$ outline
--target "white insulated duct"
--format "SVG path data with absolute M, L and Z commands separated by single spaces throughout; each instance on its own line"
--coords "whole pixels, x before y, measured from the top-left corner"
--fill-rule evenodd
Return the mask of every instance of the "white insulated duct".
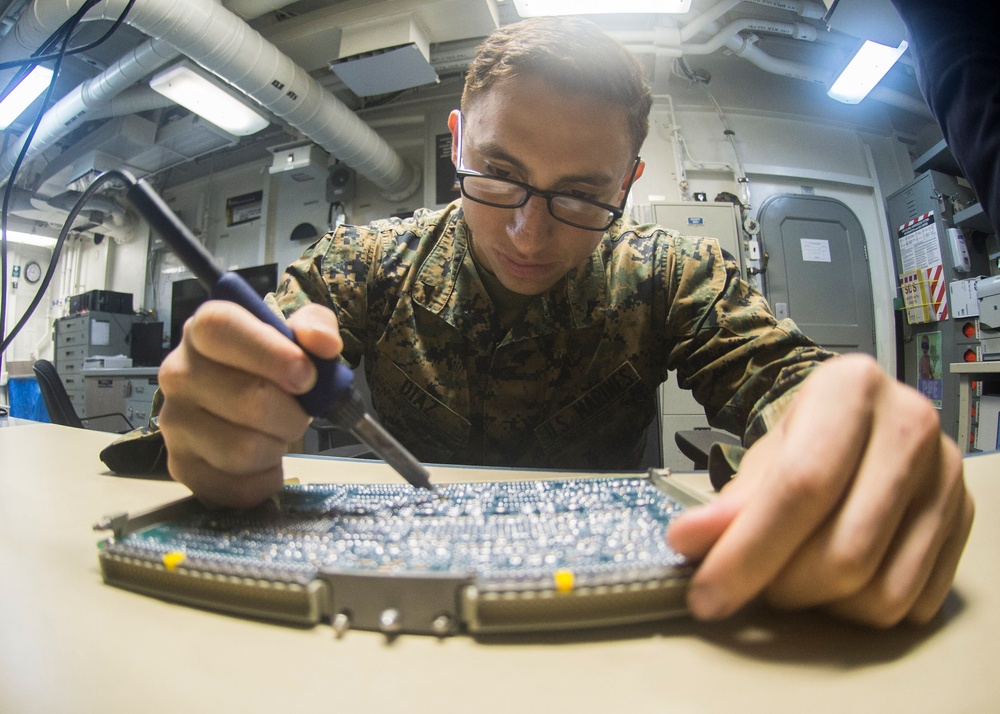
M 421 178 L 381 137 L 302 69 L 237 16 L 213 0 L 137 0 L 126 20 L 129 25 L 164 42 L 239 89 L 337 158 L 371 180 L 393 201 L 413 194 Z M 10 35 L 16 37 L 47 37 L 81 6 L 80 0 L 38 0 L 23 13 Z M 126 0 L 107 0 L 88 15 L 88 19 L 117 19 L 127 4 Z
M 103 119 L 170 107 L 175 103 L 146 85 L 137 85 L 125 90 L 111 99 L 107 103 L 88 112 L 87 120 Z
M 43 117 L 25 157 L 25 161 L 29 161 L 88 119 L 93 118 L 94 110 L 102 109 L 117 95 L 151 72 L 177 57 L 180 53 L 160 40 L 151 39 L 142 43 L 100 74 L 78 86 L 50 108 Z M 13 142 L 0 158 L 0 185 L 6 182 L 27 137 L 27 132 Z

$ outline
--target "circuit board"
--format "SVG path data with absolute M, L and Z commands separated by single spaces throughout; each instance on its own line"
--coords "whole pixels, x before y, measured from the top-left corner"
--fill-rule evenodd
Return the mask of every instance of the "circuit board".
M 683 495 L 669 493 L 650 476 L 446 484 L 433 493 L 403 484 L 334 484 L 286 486 L 273 500 L 251 510 L 208 510 L 191 500 L 122 529 L 100 546 L 104 578 L 112 584 L 171 599 L 258 617 L 310 624 L 329 619 L 339 630 L 348 627 L 438 634 L 575 627 L 659 618 L 683 610 L 682 592 L 691 568 L 668 546 L 664 535 L 672 519 L 686 507 Z

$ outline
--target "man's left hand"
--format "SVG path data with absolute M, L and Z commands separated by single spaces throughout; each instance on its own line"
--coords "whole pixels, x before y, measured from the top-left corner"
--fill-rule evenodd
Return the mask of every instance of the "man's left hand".
M 747 451 L 737 476 L 710 505 L 689 511 L 675 522 L 667 535 L 672 548 L 701 563 L 692 579 L 688 602 L 693 615 L 704 620 L 728 616 L 759 595 L 779 609 L 821 608 L 846 619 L 886 628 L 905 620 L 923 624 L 935 615 L 947 596 L 973 521 L 974 503 L 965 489 L 960 452 L 954 442 L 940 432 L 938 414 L 926 398 L 884 373 L 870 357 L 850 354 L 823 364 L 806 380 L 778 424 Z

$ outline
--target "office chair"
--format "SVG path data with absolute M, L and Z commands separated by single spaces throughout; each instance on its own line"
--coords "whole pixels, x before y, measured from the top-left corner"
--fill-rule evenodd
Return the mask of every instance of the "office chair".
M 128 426 L 121 430 L 110 430 L 116 433 L 124 433 L 134 428 L 129 419 L 121 412 L 97 415 L 85 418 L 79 417 L 61 380 L 54 365 L 49 360 L 37 360 L 32 367 L 38 381 L 40 391 L 50 419 L 52 423 L 83 429 L 90 428 L 89 423 L 95 420 L 118 416 Z M 109 431 L 106 429 L 94 428 L 99 431 Z
M 729 433 L 706 428 L 696 428 L 691 430 L 683 430 L 675 432 L 674 438 L 677 446 L 681 453 L 693 461 L 695 470 L 706 470 L 708 466 L 709 455 L 712 445 L 716 443 L 730 444 L 737 446 L 741 444 L 740 440 Z
M 340 427 L 334 425 L 324 418 L 315 418 L 309 425 L 311 429 L 317 433 L 317 448 L 316 453 L 320 455 L 353 458 L 367 458 L 374 459 L 378 458 L 368 446 L 360 442 L 351 433 Z

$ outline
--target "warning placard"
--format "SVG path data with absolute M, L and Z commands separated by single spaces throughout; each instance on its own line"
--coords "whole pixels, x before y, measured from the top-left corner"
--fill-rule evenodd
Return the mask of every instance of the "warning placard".
M 898 277 L 909 324 L 920 324 L 947 319 L 949 314 L 946 282 L 934 214 L 931 212 L 918 217 L 899 227 L 897 232 L 903 273 Z

